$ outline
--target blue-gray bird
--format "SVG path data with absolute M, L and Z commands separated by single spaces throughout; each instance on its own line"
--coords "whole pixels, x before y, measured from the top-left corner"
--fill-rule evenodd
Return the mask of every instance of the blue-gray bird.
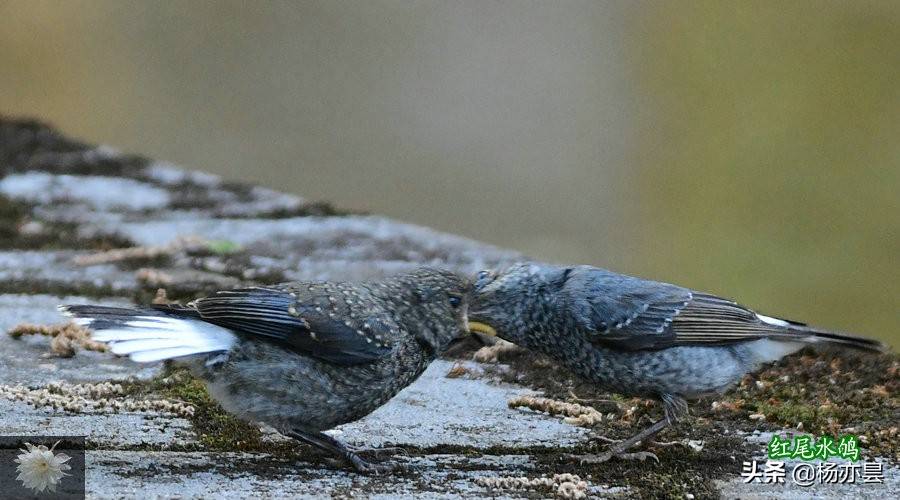
M 210 394 L 226 410 L 242 419 L 267 423 L 284 434 L 340 456 L 361 472 L 383 472 L 392 469 L 389 465 L 368 463 L 351 449 L 321 431 L 364 417 L 415 380 L 454 340 L 466 334 L 467 299 L 472 282 L 449 271 L 422 268 L 411 273 L 376 282 L 299 282 L 218 292 L 184 306 L 160 305 L 136 309 L 83 305 L 61 306 L 62 311 L 93 331 L 93 339 L 109 343 L 112 352 L 142 363 L 171 359 L 187 364 L 206 384 Z
M 498 336 L 521 346 L 547 354 L 602 389 L 626 395 L 657 398 L 663 404 L 666 416 L 631 438 L 611 446 L 606 453 L 584 457 L 587 462 L 602 462 L 614 456 L 644 459 L 652 453 L 623 453 L 628 449 L 652 436 L 687 414 L 687 400 L 722 393 L 749 372 L 811 344 L 829 344 L 871 351 L 882 351 L 887 348 L 878 341 L 814 328 L 804 324 L 757 313 L 730 300 L 670 284 L 636 278 L 589 266 L 565 267 L 521 262 L 501 272 L 485 271 L 479 274 L 469 309 L 469 329 L 474 332 Z

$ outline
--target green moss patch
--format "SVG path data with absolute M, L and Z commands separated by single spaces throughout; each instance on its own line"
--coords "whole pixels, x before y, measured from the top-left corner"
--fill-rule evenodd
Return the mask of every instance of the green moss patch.
M 784 359 L 753 377 L 746 377 L 737 389 L 728 394 L 727 400 L 735 404 L 735 408 L 729 411 L 732 417 L 738 418 L 750 414 L 764 415 L 766 423 L 771 430 L 787 427 L 804 434 L 836 436 L 847 433 L 860 436 L 865 456 L 886 456 L 900 459 L 900 445 L 897 440 L 900 428 L 900 356 L 894 353 L 878 355 L 864 353 L 831 351 L 823 353 L 805 352 Z
M 228 413 L 210 397 L 203 382 L 192 375 L 187 368 L 168 366 L 162 374 L 148 381 L 132 381 L 124 383 L 127 393 L 135 397 L 148 396 L 182 402 L 192 405 L 195 410 L 194 415 L 188 418 L 194 428 L 203 451 L 226 451 L 263 452 L 276 455 L 296 454 L 300 447 L 293 442 L 277 443 L 263 441 L 263 434 L 256 425 L 239 419 Z

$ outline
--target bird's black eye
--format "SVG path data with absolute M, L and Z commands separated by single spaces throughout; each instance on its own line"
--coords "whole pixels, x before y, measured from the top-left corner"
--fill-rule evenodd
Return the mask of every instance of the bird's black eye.
M 487 270 L 483 270 L 477 274 L 475 285 L 475 288 L 478 289 L 482 288 L 493 280 L 495 276 L 494 272 Z
M 455 308 L 459 307 L 462 301 L 461 297 L 457 295 L 449 295 L 449 302 L 451 306 L 451 307 Z

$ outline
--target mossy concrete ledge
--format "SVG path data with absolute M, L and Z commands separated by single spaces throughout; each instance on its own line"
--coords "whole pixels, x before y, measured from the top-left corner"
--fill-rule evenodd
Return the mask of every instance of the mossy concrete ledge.
M 353 280 L 382 277 L 423 265 L 438 265 L 469 273 L 523 259 L 518 253 L 379 216 L 347 212 L 322 201 L 224 181 L 215 176 L 73 140 L 41 122 L 0 117 L 0 360 L 0 434 L 82 434 L 87 436 L 87 490 L 91 497 L 267 497 L 371 496 L 423 498 L 498 497 L 755 497 L 855 496 L 897 498 L 898 494 L 898 357 L 892 354 L 867 358 L 802 353 L 748 380 L 722 401 L 698 403 L 693 421 L 663 435 L 670 443 L 650 443 L 662 461 L 584 465 L 567 457 L 603 446 L 590 436 L 623 437 L 659 410 L 642 402 L 602 394 L 537 356 L 506 347 L 493 347 L 473 358 L 474 343 L 433 364 L 420 379 L 366 419 L 335 429 L 343 441 L 360 446 L 403 447 L 381 458 L 408 463 L 410 470 L 384 478 L 361 476 L 329 462 L 328 458 L 262 427 L 233 419 L 210 400 L 201 384 L 179 369 L 161 365 L 137 365 L 97 350 L 74 330 L 54 327 L 65 323 L 55 308 L 58 303 L 94 302 L 117 305 L 156 300 L 189 300 L 219 288 L 301 279 Z M 797 431 L 798 424 L 810 433 L 853 431 L 865 437 L 863 459 L 884 463 L 885 483 L 814 487 L 746 485 L 740 479 L 742 461 L 762 455 L 767 435 Z

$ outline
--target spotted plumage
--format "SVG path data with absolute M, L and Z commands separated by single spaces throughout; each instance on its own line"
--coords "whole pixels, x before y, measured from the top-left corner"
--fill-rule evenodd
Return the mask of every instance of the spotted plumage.
M 358 419 L 370 413 L 416 379 L 436 356 L 445 350 L 453 340 L 464 334 L 469 282 L 451 272 L 422 268 L 412 273 L 376 282 L 304 282 L 222 291 L 188 304 L 131 309 L 92 306 L 64 306 L 62 310 L 93 330 L 95 339 L 109 343 L 112 351 L 139 361 L 175 359 L 186 364 L 206 382 L 210 394 L 228 411 L 244 419 L 268 423 L 283 433 L 344 456 L 360 471 L 380 471 L 386 468 L 363 461 L 358 455 L 321 431 Z
M 884 350 L 884 346 L 877 341 L 812 328 L 800 323 L 759 314 L 730 300 L 670 284 L 639 279 L 588 266 L 563 267 L 523 262 L 498 273 L 484 272 L 477 279 L 468 317 L 472 331 L 494 334 L 517 344 L 545 353 L 603 389 L 627 395 L 654 397 L 663 402 L 667 417 L 598 458 L 607 459 L 657 432 L 686 413 L 686 400 L 724 392 L 745 374 L 810 344 L 828 344 L 874 351 Z

